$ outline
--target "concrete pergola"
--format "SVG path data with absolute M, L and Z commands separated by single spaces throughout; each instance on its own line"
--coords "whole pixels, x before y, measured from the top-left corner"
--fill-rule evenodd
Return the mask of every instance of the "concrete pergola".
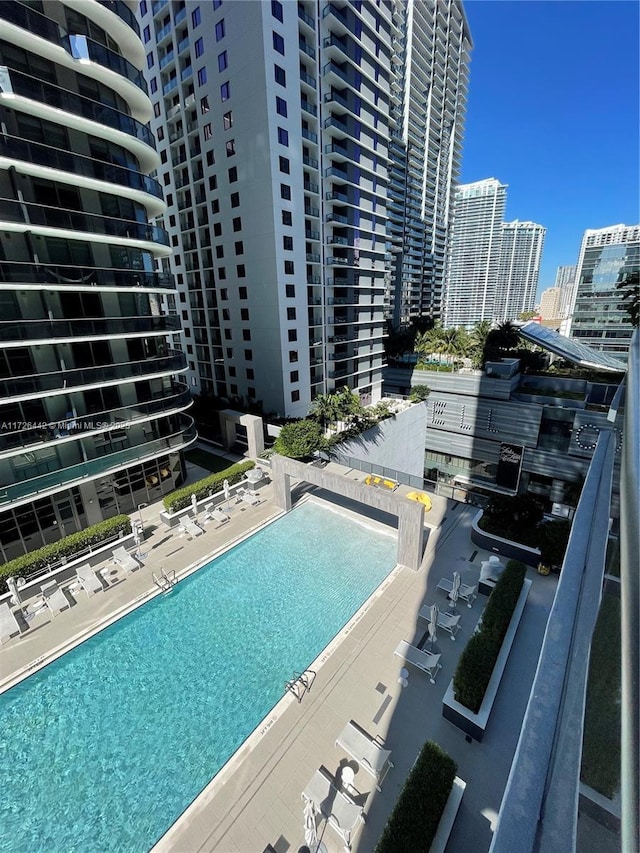
M 278 507 L 286 511 L 292 509 L 291 478 L 312 484 L 333 493 L 397 517 L 398 521 L 398 540 L 397 563 L 410 569 L 417 571 L 421 565 L 423 553 L 424 506 L 416 501 L 404 499 L 397 495 L 368 486 L 360 482 L 290 458 L 274 455 L 271 459 L 271 471 L 274 490 L 273 500 Z

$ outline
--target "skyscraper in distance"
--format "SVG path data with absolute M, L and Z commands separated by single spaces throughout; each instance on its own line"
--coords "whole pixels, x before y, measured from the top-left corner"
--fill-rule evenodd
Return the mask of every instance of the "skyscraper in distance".
M 517 319 L 521 313 L 534 310 L 542 252 L 546 231 L 544 227 L 532 222 L 515 221 L 502 224 L 500 263 L 495 299 L 494 320 L 501 321 Z
M 179 318 L 162 314 L 162 297 L 174 287 L 170 276 L 157 271 L 157 264 L 171 253 L 168 234 L 147 221 L 164 210 L 162 187 L 148 175 L 161 163 L 147 122 L 153 112 L 141 68 L 145 58 L 135 16 L 125 3 L 76 2 L 72 5 L 53 0 L 37 4 L 0 3 L 0 111 L 3 129 L 2 144 L 0 226 L 0 388 L 0 561 L 7 560 L 115 514 L 129 512 L 175 488 L 184 474 L 179 451 L 196 438 L 193 421 L 183 412 L 192 404 L 187 386 L 174 378 L 187 367 L 182 353 L 166 351 L 166 335 L 179 329 Z

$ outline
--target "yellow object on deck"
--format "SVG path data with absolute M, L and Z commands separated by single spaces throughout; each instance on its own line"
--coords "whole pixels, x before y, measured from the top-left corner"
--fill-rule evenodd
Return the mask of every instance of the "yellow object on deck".
M 423 504 L 425 508 L 425 511 L 429 511 L 432 507 L 432 504 L 430 498 L 427 494 L 420 492 L 416 492 L 414 491 L 407 494 L 406 498 L 414 500 Z

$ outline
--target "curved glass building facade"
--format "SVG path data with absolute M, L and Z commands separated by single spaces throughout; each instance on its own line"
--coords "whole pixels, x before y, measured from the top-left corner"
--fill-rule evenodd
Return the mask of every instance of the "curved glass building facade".
M 180 451 L 196 438 L 193 420 L 185 413 L 192 401 L 187 387 L 178 377 L 187 368 L 183 353 L 167 349 L 167 336 L 179 328 L 179 319 L 163 312 L 163 298 L 173 287 L 166 260 L 171 253 L 167 232 L 148 222 L 165 208 L 161 187 L 150 175 L 160 162 L 148 123 L 153 113 L 142 71 L 145 56 L 133 10 L 123 2 L 10 2 L 0 4 L 0 387 L 0 561 L 4 561 L 108 517 L 157 499 L 180 483 L 183 475 Z

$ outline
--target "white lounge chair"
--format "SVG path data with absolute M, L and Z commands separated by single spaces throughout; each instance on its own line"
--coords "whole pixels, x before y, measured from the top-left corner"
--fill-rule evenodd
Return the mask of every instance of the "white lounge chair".
M 140 568 L 140 563 L 133 557 L 129 554 L 123 546 L 121 546 L 112 551 L 112 556 L 115 562 L 119 565 L 128 573 L 134 572 Z
M 361 728 L 352 720 L 345 727 L 336 740 L 336 746 L 342 749 L 357 762 L 362 768 L 376 779 L 376 788 L 380 791 L 380 786 L 389 770 L 394 766 L 390 760 L 391 753 Z
M 437 627 L 441 628 L 451 634 L 451 640 L 455 640 L 456 634 L 461 628 L 460 622 L 461 616 L 458 614 L 451 615 L 440 611 L 438 613 Z M 424 619 L 430 623 L 431 621 L 431 609 L 432 605 L 425 604 L 418 613 L 419 617 Z
M 394 655 L 401 657 L 407 662 L 427 673 L 430 677 L 431 683 L 435 683 L 435 679 L 438 672 L 442 666 L 440 663 L 441 654 L 432 654 L 417 648 L 405 641 L 401 641 L 395 650 Z
M 203 530 L 192 518 L 185 517 L 182 523 L 182 527 L 187 534 L 193 537 L 203 534 Z
M 5 643 L 14 636 L 21 633 L 19 624 L 7 601 L 0 604 L 0 644 Z
M 478 593 L 478 589 L 477 585 L 469 586 L 471 585 L 461 584 L 458 591 L 458 598 L 467 602 L 467 606 L 471 608 L 474 600 L 477 598 Z M 449 595 L 453 589 L 453 581 L 448 578 L 442 578 L 438 583 L 436 588 L 447 593 Z
M 100 579 L 93 569 L 87 564 L 77 568 L 76 572 L 78 580 L 89 597 L 93 596 L 95 593 L 105 590 Z
M 210 506 L 205 508 L 206 511 L 204 516 L 205 522 L 209 520 L 214 520 L 222 524 L 227 522 L 231 519 L 226 513 L 219 509 Z
M 63 610 L 70 607 L 69 601 L 59 585 L 55 580 L 42 585 L 41 589 L 44 601 L 54 617 Z
M 363 807 L 354 802 L 348 793 L 336 787 L 332 778 L 328 771 L 321 767 L 314 774 L 302 794 L 303 799 L 313 804 L 315 810 L 321 814 L 340 837 L 344 844 L 346 850 L 350 851 L 352 838 L 360 825 L 364 823 Z
M 257 496 L 243 488 L 237 489 L 237 495 L 240 499 L 242 501 L 252 506 L 258 505 L 261 502 Z

